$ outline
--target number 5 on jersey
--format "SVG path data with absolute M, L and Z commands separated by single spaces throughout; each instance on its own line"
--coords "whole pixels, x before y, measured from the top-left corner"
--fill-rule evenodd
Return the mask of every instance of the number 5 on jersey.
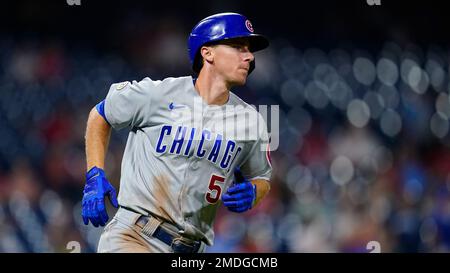
M 205 196 L 206 201 L 211 204 L 215 204 L 219 199 L 221 195 L 222 188 L 219 184 L 224 183 L 225 181 L 225 177 L 223 177 L 216 175 L 212 175 L 210 180 L 209 182 L 208 189 L 209 189 Z

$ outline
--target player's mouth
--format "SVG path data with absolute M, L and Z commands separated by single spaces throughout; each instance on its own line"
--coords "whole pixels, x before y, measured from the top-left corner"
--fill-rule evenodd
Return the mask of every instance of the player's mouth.
M 248 73 L 249 69 L 248 67 L 242 67 L 238 68 L 244 70 Z

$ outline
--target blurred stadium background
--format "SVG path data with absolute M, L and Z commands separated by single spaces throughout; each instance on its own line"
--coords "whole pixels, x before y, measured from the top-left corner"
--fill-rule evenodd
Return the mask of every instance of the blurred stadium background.
M 216 221 L 216 240 L 209 252 L 367 252 L 366 243 L 374 240 L 380 242 L 382 252 L 448 252 L 450 248 L 450 144 L 449 131 L 450 105 L 449 36 L 445 29 L 449 22 L 442 4 L 382 1 L 381 6 L 370 6 L 364 1 L 304 1 L 295 6 L 285 1 L 268 2 L 248 1 L 188 1 L 171 4 L 130 1 L 81 1 L 81 6 L 70 6 L 62 1 L 9 1 L 0 22 L 0 252 L 65 252 L 68 241 L 80 241 L 82 252 L 94 252 L 102 229 L 82 225 L 80 210 L 85 169 L 84 148 L 84 131 L 89 109 L 105 97 L 110 84 L 127 80 L 139 80 L 147 76 L 153 79 L 190 74 L 186 46 L 187 35 L 197 21 L 213 13 L 232 11 L 243 13 L 250 18 L 256 31 L 267 34 L 272 43 L 270 49 L 256 54 L 257 67 L 246 85 L 235 92 L 253 105 L 272 104 L 280 105 L 280 146 L 272 155 L 274 170 L 271 193 L 260 206 L 245 214 L 233 214 L 221 208 Z M 113 132 L 108 155 L 106 171 L 111 182 L 119 189 L 120 163 L 127 134 L 125 130 Z M 109 205 L 109 216 L 116 211 Z

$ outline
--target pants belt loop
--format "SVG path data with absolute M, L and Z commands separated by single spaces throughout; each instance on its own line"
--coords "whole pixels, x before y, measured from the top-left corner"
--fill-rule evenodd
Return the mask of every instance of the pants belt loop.
M 150 217 L 149 221 L 148 221 L 142 229 L 142 233 L 149 237 L 152 237 L 154 233 L 158 227 L 162 222 L 154 217 Z

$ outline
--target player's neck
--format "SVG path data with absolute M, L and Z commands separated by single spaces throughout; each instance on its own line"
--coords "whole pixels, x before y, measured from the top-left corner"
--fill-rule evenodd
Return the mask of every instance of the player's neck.
M 226 82 L 222 80 L 218 77 L 209 76 L 205 75 L 208 73 L 200 73 L 200 74 L 195 84 L 196 89 L 199 94 L 208 105 L 223 105 L 227 103 L 229 98 L 229 90 L 232 86 L 227 86 Z

